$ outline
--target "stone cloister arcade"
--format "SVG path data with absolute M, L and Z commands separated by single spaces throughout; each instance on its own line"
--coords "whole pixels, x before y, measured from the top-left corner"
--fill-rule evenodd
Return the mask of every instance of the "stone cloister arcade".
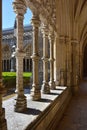
M 2 44 L 2 71 L 5 72 L 15 72 L 16 70 L 16 59 L 12 51 L 12 47 L 8 46 L 10 45 L 8 44 L 4 43 L 6 44 Z M 31 56 L 32 49 L 32 45 L 30 44 L 31 45 L 26 45 L 28 46 L 23 48 L 24 52 L 26 52 L 26 55 L 23 59 L 23 71 L 26 72 L 31 72 L 32 70 L 32 60 L 30 56 Z
M 16 46 L 16 39 L 15 35 L 16 29 L 15 27 L 13 28 L 11 28 L 3 30 L 2 36 L 3 34 L 2 41 L 2 71 L 4 72 L 8 72 L 12 71 L 10 72 L 14 71 L 12 72 L 16 71 L 16 59 L 14 54 L 13 53 L 15 52 Z M 32 61 L 30 55 L 31 57 L 32 51 L 32 27 L 30 26 L 26 26 L 28 27 L 24 27 L 23 42 L 23 51 L 24 51 L 26 55 L 23 59 L 23 71 L 26 72 L 31 72 L 32 70 Z
M 30 8 L 33 14 L 31 21 L 32 26 L 33 30 L 33 40 L 32 57 L 31 55 L 32 61 L 33 80 L 32 89 L 33 93 L 32 100 L 36 101 L 41 99 L 42 97 L 42 93 L 47 94 L 49 94 L 51 90 L 56 90 L 57 85 L 58 86 L 66 86 L 68 91 L 61 100 L 63 100 L 59 102 L 64 103 L 59 106 L 60 108 L 64 107 L 68 104 L 72 94 L 76 94 L 79 88 L 79 84 L 82 79 L 83 79 L 85 75 L 84 71 L 85 71 L 87 75 L 87 68 L 86 70 L 87 62 L 83 59 L 87 59 L 86 53 L 87 43 L 86 38 L 87 40 L 87 19 L 86 15 L 87 9 L 87 1 L 83 0 L 42 0 L 14 0 L 13 5 L 14 12 L 16 13 L 17 29 L 17 36 L 16 34 L 17 41 L 17 45 L 15 53 L 16 61 L 16 87 L 18 91 L 17 94 L 16 104 L 14 110 L 14 111 L 19 112 L 25 111 L 27 107 L 27 100 L 25 94 L 24 96 L 23 83 L 23 59 L 25 56 L 25 54 L 23 50 L 23 23 L 24 15 L 26 12 L 26 8 Z M 0 130 L 6 130 L 7 126 L 5 118 L 5 110 L 2 106 L 2 95 L 3 95 L 5 90 L 4 90 L 2 82 L 2 54 L 0 50 Z M 38 64 L 39 66 L 39 58 L 40 60 L 38 49 L 39 51 L 38 40 L 39 30 L 40 28 L 43 36 L 43 58 L 42 56 L 43 64 L 43 79 L 42 90 L 41 92 L 41 87 L 39 84 L 39 78 L 38 73 L 39 69 Z M 2 13 L 0 13 L 0 49 L 1 51 L 2 35 Z M 48 79 L 48 63 L 50 63 L 50 82 Z M 2 12 L 2 4 L 0 4 L 0 12 Z M 48 58 L 48 48 L 50 51 L 50 55 Z M 60 113 L 64 113 L 64 109 L 61 109 Z M 53 110 L 58 112 L 57 108 Z M 49 48 L 48 46 L 48 42 L 50 46 Z

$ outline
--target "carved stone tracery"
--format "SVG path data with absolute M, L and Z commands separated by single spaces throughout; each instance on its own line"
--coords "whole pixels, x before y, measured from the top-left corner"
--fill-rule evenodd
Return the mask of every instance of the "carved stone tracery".
M 36 13 L 40 15 L 41 21 L 42 21 L 49 25 L 53 27 L 54 30 L 56 30 L 56 25 L 55 27 L 56 23 L 55 25 L 56 19 L 56 0 L 42 0 L 44 1 L 40 0 L 25 0 L 28 6 L 32 11 L 32 12 Z

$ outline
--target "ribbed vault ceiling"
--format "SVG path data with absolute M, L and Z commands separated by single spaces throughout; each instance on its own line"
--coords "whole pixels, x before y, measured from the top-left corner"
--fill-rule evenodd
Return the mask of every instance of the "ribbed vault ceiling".
M 79 24 L 79 36 L 80 40 L 83 39 L 81 40 L 86 40 L 82 38 L 86 37 L 87 33 L 87 0 L 74 0 L 74 20 L 78 22 Z

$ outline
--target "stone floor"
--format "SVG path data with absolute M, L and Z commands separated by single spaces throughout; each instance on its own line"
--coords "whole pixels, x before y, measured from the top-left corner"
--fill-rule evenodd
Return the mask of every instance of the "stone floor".
M 39 114 L 47 108 L 50 103 L 54 101 L 54 99 L 55 99 L 67 88 L 65 87 L 57 87 L 57 90 L 51 90 L 51 94 L 42 94 L 42 99 L 39 101 L 32 101 L 31 98 L 30 94 L 28 93 L 29 94 L 25 93 L 25 94 L 27 98 L 27 111 L 23 113 L 20 113 L 14 112 L 14 108 L 16 95 L 11 96 L 11 99 L 9 95 L 6 100 L 6 98 L 2 99 L 4 100 L 3 103 L 3 107 L 5 108 L 5 112 L 7 121 L 7 124 L 8 130 L 24 130 L 30 123 L 36 119 Z
M 70 103 L 67 108 L 64 114 L 62 119 L 61 120 L 59 124 L 56 128 L 55 130 L 87 130 L 87 81 L 83 81 L 85 82 L 81 83 L 80 88 L 78 94 L 74 97 L 72 99 L 70 102 Z

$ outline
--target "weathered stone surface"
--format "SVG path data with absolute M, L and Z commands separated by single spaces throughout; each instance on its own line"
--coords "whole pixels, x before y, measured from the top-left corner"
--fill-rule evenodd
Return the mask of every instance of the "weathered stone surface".
M 59 124 L 56 128 L 56 130 L 66 130 L 64 129 L 69 130 L 86 130 L 87 128 L 87 110 L 86 112 L 87 105 L 86 100 L 87 102 L 87 89 L 86 85 L 87 87 L 87 82 L 83 82 L 80 87 L 80 89 L 77 95 L 71 98 L 73 99 L 70 101 L 70 103 L 67 108 L 64 114 L 62 119 L 59 123 Z
M 63 86 L 61 87 L 57 87 L 57 90 L 51 90 L 50 94 L 43 94 L 42 92 L 42 96 L 41 100 L 37 101 L 32 101 L 32 99 L 30 95 L 28 94 L 26 94 L 27 100 L 27 107 L 26 111 L 20 112 L 19 113 L 14 111 L 14 106 L 16 102 L 14 99 L 16 98 L 16 96 L 12 96 L 14 97 L 8 99 L 4 101 L 3 102 L 3 106 L 5 107 L 6 111 L 6 118 L 8 123 L 7 128 L 8 126 L 8 130 L 17 130 L 32 129 L 30 130 L 34 129 L 36 130 L 40 129 L 44 130 L 44 129 L 49 127 L 49 129 L 52 121 L 54 122 L 55 121 L 54 118 L 56 113 L 62 105 L 65 100 L 66 103 L 67 98 L 70 98 L 68 89 L 65 88 L 67 87 L 63 87 Z M 61 115 L 60 116 L 61 118 Z

